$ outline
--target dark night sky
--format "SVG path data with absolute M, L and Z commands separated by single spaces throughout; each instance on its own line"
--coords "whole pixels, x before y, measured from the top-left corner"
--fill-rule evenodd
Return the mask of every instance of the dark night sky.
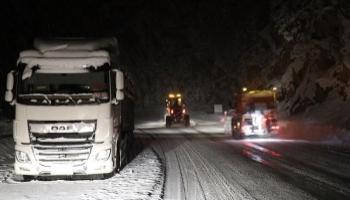
M 214 103 L 221 103 L 228 106 L 234 94 L 243 86 L 260 88 L 278 84 L 284 92 L 285 110 L 291 114 L 303 112 L 310 106 L 327 101 L 327 93 L 345 100 L 350 96 L 344 91 L 349 91 L 350 72 L 346 65 L 349 54 L 349 26 L 343 23 L 350 18 L 350 0 L 208 0 L 200 1 L 178 0 L 127 0 L 43 1 L 8 0 L 1 2 L 0 11 L 1 34 L 0 41 L 0 93 L 4 92 L 5 75 L 15 64 L 19 51 L 30 48 L 34 37 L 82 37 L 116 36 L 119 41 L 122 61 L 134 75 L 140 99 L 137 105 L 142 107 L 163 105 L 166 94 L 170 91 L 178 91 L 182 92 L 191 108 L 211 110 Z M 321 86 L 320 78 L 333 81 L 334 85 Z M 301 70 L 297 73 L 287 73 L 296 68 Z M 314 73 L 305 74 L 306 70 Z M 310 91 L 307 95 L 304 90 Z M 319 53 L 313 56 L 313 52 Z M 295 55 L 300 56 L 296 60 Z
M 38 37 L 86 36 L 90 37 L 109 36 L 117 36 L 121 46 L 122 61 L 136 74 L 136 78 L 142 85 L 146 82 L 151 85 L 156 83 L 152 82 L 152 74 L 146 74 L 142 77 L 137 75 L 139 70 L 150 71 L 158 70 L 161 74 L 174 73 L 172 84 L 167 85 L 164 91 L 172 88 L 183 89 L 184 85 L 176 85 L 179 80 L 185 82 L 194 77 L 199 76 L 198 71 L 206 72 L 209 67 L 218 62 L 230 67 L 214 73 L 229 73 L 235 73 L 236 70 L 234 64 L 238 58 L 240 52 L 254 42 L 255 34 L 268 22 L 269 14 L 269 1 L 258 1 L 250 0 L 240 1 L 228 0 L 216 1 L 212 0 L 196 2 L 183 0 L 177 1 L 138 0 L 132 1 L 125 0 L 119 1 L 114 0 L 98 1 L 87 0 L 83 1 L 27 1 L 13 0 L 1 4 L 1 17 L 2 31 L 0 40 L 1 44 L 1 72 L 2 76 L 14 65 L 19 51 L 30 48 L 33 38 Z M 184 70 L 187 75 L 182 75 Z M 234 82 L 233 77 L 228 77 Z

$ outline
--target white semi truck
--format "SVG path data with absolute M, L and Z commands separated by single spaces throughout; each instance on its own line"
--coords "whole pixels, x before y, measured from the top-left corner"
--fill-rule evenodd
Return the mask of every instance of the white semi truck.
M 33 50 L 22 51 L 19 56 L 16 69 L 7 74 L 7 84 L 5 100 L 15 107 L 15 118 L 13 122 L 13 135 L 15 143 L 15 160 L 14 167 L 16 175 L 23 175 L 24 180 L 44 176 L 102 175 L 106 177 L 121 169 L 127 162 L 133 140 L 134 118 L 133 102 L 134 95 L 132 82 L 125 72 L 121 69 L 118 60 L 118 47 L 116 38 L 101 38 L 99 39 L 65 39 L 35 40 Z

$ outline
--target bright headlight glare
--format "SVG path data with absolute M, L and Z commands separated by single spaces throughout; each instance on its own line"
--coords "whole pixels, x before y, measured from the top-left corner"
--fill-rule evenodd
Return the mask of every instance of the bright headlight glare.
M 28 155 L 25 153 L 21 151 L 17 151 L 16 149 L 16 160 L 21 163 L 30 163 L 30 159 Z
M 98 153 L 95 158 L 97 161 L 105 161 L 109 159 L 111 151 L 111 149 L 107 149 L 105 150 L 104 150 Z

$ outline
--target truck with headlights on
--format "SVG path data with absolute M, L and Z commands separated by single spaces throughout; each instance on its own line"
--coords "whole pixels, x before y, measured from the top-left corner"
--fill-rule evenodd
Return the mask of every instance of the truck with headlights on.
M 61 38 L 57 39 L 35 39 L 33 49 L 20 52 L 16 67 L 7 75 L 7 82 L 5 100 L 15 107 L 15 118 L 13 122 L 13 135 L 15 143 L 15 157 L 14 170 L 15 174 L 23 176 L 24 180 L 44 176 L 98 175 L 106 178 L 122 168 L 127 163 L 133 140 L 134 118 L 133 110 L 134 96 L 134 85 L 129 76 L 119 64 L 118 47 L 117 40 L 113 38 L 88 39 L 84 38 L 70 39 Z
M 235 100 L 236 104 L 233 114 L 231 123 L 231 127 L 233 137 L 237 139 L 246 137 L 247 136 L 271 136 L 275 135 L 279 133 L 279 127 L 277 119 L 276 98 L 276 92 L 277 88 L 267 89 L 256 89 L 248 90 L 247 88 L 243 88 L 241 93 L 237 95 Z
M 166 99 L 166 104 L 165 123 L 166 127 L 169 128 L 174 123 L 183 123 L 186 127 L 190 126 L 190 117 L 188 111 L 184 102 L 183 97 L 180 93 L 170 93 Z

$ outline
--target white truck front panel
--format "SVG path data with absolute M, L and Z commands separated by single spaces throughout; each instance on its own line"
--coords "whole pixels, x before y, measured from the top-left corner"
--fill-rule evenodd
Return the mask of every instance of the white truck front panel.
M 15 173 L 21 175 L 31 175 L 35 176 L 54 175 L 72 175 L 79 174 L 84 175 L 110 173 L 113 169 L 112 153 L 115 143 L 113 135 L 113 119 L 111 113 L 111 106 L 109 102 L 104 104 L 96 105 L 62 106 L 33 106 L 17 104 L 16 109 L 16 119 L 14 122 L 14 135 L 16 155 L 15 168 Z M 77 133 L 75 128 L 77 124 L 86 124 L 89 123 L 94 123 L 94 131 Z M 35 128 L 29 129 L 34 122 Z M 84 130 L 90 131 L 93 129 L 89 128 Z M 21 156 L 28 159 L 21 160 Z

